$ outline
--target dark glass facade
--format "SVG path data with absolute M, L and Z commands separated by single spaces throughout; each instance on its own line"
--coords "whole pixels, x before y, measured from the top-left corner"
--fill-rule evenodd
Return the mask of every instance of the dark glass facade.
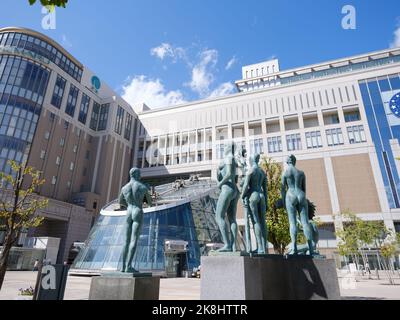
M 50 71 L 26 59 L 20 57 L 7 55 L 0 55 L 0 171 L 10 172 L 10 168 L 7 164 L 7 160 L 14 160 L 18 162 L 22 162 L 27 160 L 35 131 L 41 111 L 41 108 L 48 83 Z
M 365 109 L 373 141 L 375 145 L 376 151 L 390 209 L 391 208 L 400 208 L 400 183 L 399 174 L 397 170 L 395 160 L 390 143 L 392 139 L 400 140 L 400 119 L 395 116 L 390 109 L 389 104 L 389 100 L 396 94 L 400 93 L 400 79 L 398 73 L 384 77 L 376 78 L 360 81 L 360 88 Z
M 100 109 L 100 104 L 99 104 L 96 102 L 94 102 L 91 116 L 90 127 L 91 129 L 96 131 L 98 126 L 99 117 Z
M 184 241 L 188 243 L 185 259 L 185 267 L 189 270 L 200 265 L 200 257 L 207 254 L 207 244 L 222 242 L 219 230 L 215 218 L 215 207 L 217 195 L 213 190 L 209 194 L 187 203 L 167 208 L 145 213 L 143 227 L 134 260 L 133 267 L 141 271 L 163 272 L 168 268 L 165 249 L 165 242 L 169 240 Z M 124 241 L 124 228 L 125 216 L 109 216 L 101 215 L 91 232 L 84 248 L 77 257 L 71 269 L 98 271 L 103 270 L 116 270 L 121 266 L 122 260 L 121 254 Z
M 66 82 L 66 80 L 60 76 L 57 76 L 57 78 L 54 89 L 51 102 L 52 105 L 59 109 L 61 108 L 62 101 L 64 93 Z
M 127 140 L 130 140 L 131 135 L 132 131 L 132 127 L 133 117 L 131 114 L 127 113 L 127 117 L 126 121 L 125 126 L 124 138 Z
M 89 111 L 90 99 L 86 94 L 82 94 L 82 97 L 81 104 L 78 117 L 78 121 L 82 123 L 82 124 L 86 124 L 88 111 Z
M 0 47 L 11 47 L 19 49 L 28 51 L 41 56 L 56 64 L 59 67 L 79 82 L 81 81 L 83 70 L 73 62 L 65 55 L 59 50 L 50 44 L 36 37 L 20 33 L 12 32 L 5 32 L 0 34 Z
M 116 117 L 115 128 L 115 132 L 120 135 L 121 135 L 122 131 L 122 127 L 124 118 L 124 109 L 122 107 L 118 106 L 117 114 Z
M 101 107 L 98 126 L 98 131 L 106 130 L 107 128 L 108 115 L 109 113 L 110 104 L 105 104 L 101 106 Z
M 71 84 L 66 106 L 65 113 L 72 117 L 73 119 L 75 112 L 76 107 L 79 91 L 80 90 Z

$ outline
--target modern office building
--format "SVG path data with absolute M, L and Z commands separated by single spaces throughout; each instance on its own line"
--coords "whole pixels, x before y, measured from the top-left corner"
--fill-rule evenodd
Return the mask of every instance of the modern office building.
M 317 205 L 317 213 L 323 223 L 320 244 L 323 252 L 330 253 L 336 246 L 335 228 L 342 223 L 333 219 L 333 215 L 349 209 L 366 220 L 383 220 L 388 227 L 400 231 L 400 162 L 395 159 L 400 156 L 400 98 L 400 48 L 395 48 L 282 71 L 277 59 L 243 67 L 242 78 L 236 82 L 238 93 L 223 97 L 192 102 L 160 109 L 151 109 L 144 104 L 131 107 L 96 76 L 58 44 L 44 35 L 31 30 L 16 28 L 0 28 L 0 170 L 9 170 L 6 163 L 8 159 L 24 160 L 43 172 L 46 183 L 38 192 L 51 200 L 50 205 L 42 214 L 47 218 L 45 224 L 27 235 L 63 238 L 60 259 L 65 259 L 70 243 L 86 239 L 94 213 L 117 197 L 119 188 L 125 183 L 130 166 L 142 168 L 142 177 L 152 185 L 161 185 L 197 173 L 206 178 L 215 178 L 215 170 L 222 158 L 224 146 L 229 140 L 246 147 L 249 153 L 260 152 L 282 164 L 288 155 L 293 154 L 298 158 L 298 166 L 307 174 L 307 195 Z M 238 214 L 239 222 L 243 227 L 243 216 L 240 209 Z
M 45 216 L 45 222 L 34 230 L 27 230 L 18 242 L 23 245 L 26 237 L 53 237 L 61 239 L 58 258 L 59 262 L 66 261 L 71 243 L 86 240 L 94 218 L 102 206 L 117 196 L 121 185 L 125 183 L 132 161 L 135 129 L 137 118 L 131 107 L 93 73 L 58 44 L 44 35 L 32 30 L 11 27 L 0 29 L 0 171 L 11 172 L 7 160 L 23 161 L 41 171 L 46 182 L 38 191 L 39 195 L 50 199 L 49 206 L 39 214 Z M 4 235 L 0 230 L 0 245 Z
M 241 80 L 235 82 L 239 93 L 224 97 L 194 102 L 172 107 L 151 110 L 145 105 L 135 106 L 140 122 L 138 129 L 135 157 L 135 164 L 142 169 L 142 176 L 153 181 L 199 173 L 209 177 L 215 177 L 216 168 L 222 158 L 224 145 L 228 141 L 235 141 L 238 146 L 244 145 L 251 154 L 258 151 L 284 165 L 287 155 L 294 154 L 298 159 L 298 167 L 306 172 L 307 178 L 307 195 L 317 205 L 317 213 L 323 223 L 320 245 L 323 252 L 328 253 L 337 245 L 334 230 L 342 222 L 333 219 L 334 214 L 349 210 L 368 220 L 383 220 L 388 227 L 400 231 L 400 162 L 395 159 L 400 156 L 400 77 L 400 49 L 396 48 L 327 62 L 280 72 L 278 60 L 274 60 L 243 67 Z M 244 216 L 239 216 L 242 226 Z

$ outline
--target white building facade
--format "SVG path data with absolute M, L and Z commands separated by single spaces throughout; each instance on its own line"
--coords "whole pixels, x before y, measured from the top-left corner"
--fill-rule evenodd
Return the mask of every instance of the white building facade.
M 400 195 L 399 163 L 396 159 L 400 154 L 400 118 L 397 117 L 394 98 L 400 93 L 400 49 L 391 49 L 280 72 L 277 60 L 244 67 L 242 71 L 243 79 L 235 82 L 239 93 L 225 97 L 194 102 L 167 108 L 150 110 L 143 105 L 138 113 L 140 123 L 138 127 L 135 150 L 135 164 L 142 169 L 142 176 L 154 182 L 187 176 L 193 173 L 200 173 L 206 176 L 214 176 L 218 165 L 222 158 L 224 145 L 230 141 L 245 146 L 249 154 L 262 153 L 280 163 L 284 164 L 288 155 L 293 154 L 298 158 L 298 167 L 307 173 L 307 197 L 316 204 L 318 217 L 323 221 L 321 246 L 336 247 L 335 224 L 342 224 L 334 215 L 349 210 L 368 220 L 383 220 L 389 228 L 400 231 Z M 243 217 L 238 218 L 243 225 Z

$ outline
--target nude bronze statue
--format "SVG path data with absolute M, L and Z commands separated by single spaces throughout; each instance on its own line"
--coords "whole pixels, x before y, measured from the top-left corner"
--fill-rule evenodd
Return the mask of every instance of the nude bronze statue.
M 297 215 L 299 214 L 304 234 L 307 240 L 308 249 L 309 255 L 314 255 L 313 235 L 313 231 L 309 221 L 308 205 L 309 205 L 306 195 L 306 178 L 304 172 L 296 168 L 296 158 L 294 155 L 290 155 L 287 160 L 288 167 L 282 176 L 282 181 L 281 192 L 283 204 L 287 211 L 290 225 L 291 248 L 290 255 L 298 255 L 297 240 L 298 229 L 297 226 Z
M 140 181 L 140 171 L 137 167 L 130 170 L 130 182 L 122 188 L 119 199 L 119 203 L 122 208 L 127 210 L 125 225 L 125 240 L 123 252 L 123 263 L 120 271 L 126 273 L 136 273 L 139 272 L 132 267 L 132 262 L 134 257 L 142 226 L 144 213 L 143 212 L 143 203 L 145 198 L 148 205 L 151 206 L 152 200 L 148 187 Z
M 250 167 L 245 179 L 242 189 L 242 193 L 241 196 L 244 202 L 247 198 L 248 208 L 248 212 L 250 215 L 254 225 L 254 229 L 257 245 L 257 254 L 265 254 L 267 249 L 267 230 L 266 225 L 267 197 L 267 178 L 265 173 L 259 166 L 260 154 L 250 157 Z
M 224 159 L 219 166 L 217 174 L 218 182 L 218 187 L 221 191 L 218 200 L 216 210 L 216 219 L 221 233 L 224 246 L 217 251 L 221 252 L 236 252 L 236 244 L 238 228 L 236 218 L 237 204 L 240 194 L 237 185 L 236 173 L 237 169 L 237 164 L 234 156 L 235 150 L 234 144 L 230 143 L 225 146 L 224 153 Z M 225 216 L 227 216 L 229 224 L 229 229 L 225 221 Z

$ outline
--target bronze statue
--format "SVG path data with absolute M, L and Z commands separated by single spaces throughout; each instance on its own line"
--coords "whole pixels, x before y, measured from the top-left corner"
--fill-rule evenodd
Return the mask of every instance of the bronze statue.
M 248 197 L 241 198 L 242 203 L 244 212 L 245 224 L 245 240 L 246 252 L 252 252 L 251 239 L 251 227 L 250 222 L 254 227 L 254 221 L 252 217 L 251 213 L 249 209 Z M 242 146 L 237 156 L 237 163 L 240 170 L 239 179 L 239 190 L 241 194 L 242 194 L 246 176 L 248 171 L 247 152 L 246 147 Z
M 317 247 L 319 240 L 319 232 L 318 227 L 315 221 L 314 220 L 316 210 L 316 206 L 311 202 L 307 199 L 308 205 L 308 210 L 309 222 L 311 227 L 312 235 L 312 245 L 314 254 L 312 255 L 316 256 L 323 257 L 325 256 L 320 255 L 317 249 Z M 299 255 L 305 255 L 310 254 L 308 244 L 298 244 L 297 246 L 297 250 Z M 292 246 L 291 245 L 289 248 L 289 255 L 293 250 Z M 298 219 L 297 223 L 298 227 L 301 223 Z
M 236 186 L 237 181 L 236 177 L 237 165 L 234 155 L 235 148 L 233 143 L 225 145 L 224 154 L 224 159 L 219 166 L 217 174 L 218 180 L 218 187 L 220 188 L 221 192 L 218 199 L 216 210 L 216 219 L 223 239 L 224 247 L 218 250 L 220 252 L 235 252 L 236 248 L 237 230 L 238 230 L 236 218 L 237 204 L 240 195 L 237 185 Z M 225 215 L 227 215 L 229 226 L 229 230 L 225 221 Z
M 297 214 L 300 214 L 300 220 L 304 234 L 307 240 L 309 254 L 314 256 L 313 233 L 311 224 L 310 226 L 308 209 L 309 203 L 306 197 L 306 178 L 304 172 L 297 169 L 296 167 L 296 158 L 294 155 L 290 155 L 287 160 L 288 167 L 282 176 L 282 185 L 281 192 L 283 204 L 287 211 L 290 225 L 291 249 L 289 254 L 296 255 L 298 254 L 297 241 L 298 228 L 297 227 Z
M 125 273 L 137 273 L 138 271 L 133 268 L 132 264 L 140 234 L 143 221 L 143 203 L 145 198 L 148 205 L 151 206 L 151 197 L 148 187 L 140 181 L 140 171 L 137 167 L 130 170 L 130 182 L 122 188 L 119 199 L 119 203 L 121 207 L 127 210 L 125 226 L 125 240 L 123 252 L 123 263 L 121 271 Z
M 266 226 L 267 196 L 267 178 L 265 173 L 259 166 L 260 154 L 250 157 L 250 167 L 245 179 L 241 196 L 244 202 L 247 202 L 248 206 L 246 214 L 250 214 L 251 218 L 253 222 L 255 235 L 257 244 L 257 254 L 265 254 L 267 249 L 267 230 Z

